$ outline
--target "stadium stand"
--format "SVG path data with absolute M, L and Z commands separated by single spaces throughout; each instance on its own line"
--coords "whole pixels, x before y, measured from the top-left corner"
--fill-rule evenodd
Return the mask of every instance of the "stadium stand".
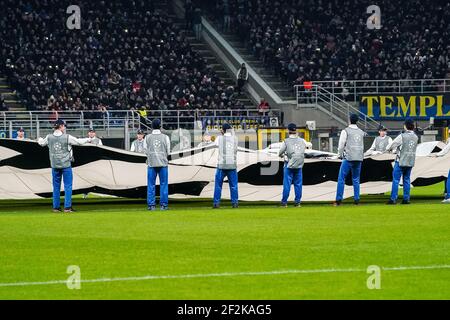
M 69 1 L 48 0 L 44 1 L 25 1 L 5 0 L 0 19 L 1 62 L 0 74 L 6 75 L 9 85 L 16 90 L 19 97 L 28 110 L 63 110 L 146 109 L 150 110 L 195 109 L 242 109 L 248 106 L 249 100 L 243 99 L 235 93 L 233 80 L 224 79 L 223 74 L 219 75 L 211 64 L 211 59 L 203 57 L 192 44 L 191 31 L 184 30 L 185 22 L 181 23 L 168 13 L 166 1 L 77 1 L 82 11 L 82 30 L 70 30 L 65 27 L 67 17 L 66 8 L 70 5 Z
M 200 0 L 203 7 L 235 47 L 245 47 L 254 57 L 247 56 L 251 65 L 265 67 L 260 73 L 269 73 L 286 81 L 289 88 L 296 84 L 302 84 L 306 81 L 338 80 L 419 79 L 445 78 L 449 76 L 450 68 L 450 45 L 447 40 L 450 35 L 450 2 L 443 0 L 419 0 L 405 1 L 400 7 L 396 1 L 382 0 L 376 3 L 382 10 L 381 20 L 382 30 L 368 30 L 364 15 L 371 2 L 352 0 L 339 1 L 293 0 L 280 1 L 264 0 L 220 0 L 212 1 Z

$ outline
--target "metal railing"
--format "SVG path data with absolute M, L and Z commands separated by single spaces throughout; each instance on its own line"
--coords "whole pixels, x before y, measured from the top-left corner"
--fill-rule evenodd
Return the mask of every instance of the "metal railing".
M 256 109 L 217 109 L 209 110 L 207 109 L 203 110 L 197 109 L 195 110 L 148 110 L 146 113 L 146 118 L 150 119 L 159 118 L 168 126 L 182 127 L 191 125 L 193 121 L 197 120 L 203 117 L 215 117 L 213 118 L 227 117 L 231 118 L 236 117 L 246 117 L 267 116 L 270 114 L 274 114 L 278 116 L 280 114 L 280 110 L 276 109 L 276 110 L 273 109 L 261 112 Z
M 9 136 L 12 136 L 12 132 L 22 127 L 26 131 L 28 137 L 36 137 L 40 136 L 41 131 L 50 131 L 55 120 L 59 119 L 63 119 L 71 130 L 78 130 L 83 135 L 92 127 L 105 132 L 106 136 L 110 135 L 112 129 L 123 128 L 127 122 L 131 124 L 136 128 L 139 124 L 139 117 L 134 111 L 126 110 L 116 110 L 112 111 L 12 111 L 0 112 L 0 130 L 9 132 Z
M 433 94 L 446 92 L 450 92 L 450 79 L 402 79 L 398 80 L 347 80 L 325 81 L 314 81 L 311 83 L 329 91 L 343 100 L 350 102 L 358 102 L 361 95 L 382 94 L 409 94 L 413 93 L 420 94 Z M 304 85 L 296 85 L 295 90 L 297 94 L 297 103 L 309 103 L 302 100 L 312 91 L 309 89 L 304 87 Z
M 310 90 L 301 96 L 297 95 L 297 105 L 299 108 L 306 107 L 313 107 L 318 108 L 330 115 L 330 117 L 344 125 L 348 124 L 349 114 L 354 113 L 358 114 L 363 124 L 365 129 L 377 129 L 379 125 L 377 121 L 363 113 L 357 108 L 342 99 L 332 92 L 318 85 L 312 85 Z M 304 99 L 305 103 L 298 103 L 299 99 Z
M 35 138 L 40 136 L 42 131 L 47 132 L 51 130 L 55 120 L 62 119 L 67 123 L 68 128 L 72 131 L 77 131 L 81 135 L 85 135 L 90 128 L 94 127 L 97 131 L 102 130 L 104 137 L 109 137 L 113 131 L 122 130 L 126 127 L 128 133 L 133 133 L 139 129 L 150 130 L 151 126 L 151 120 L 158 117 L 165 129 L 176 129 L 180 128 L 189 129 L 194 129 L 195 123 L 200 120 L 207 118 L 214 118 L 218 119 L 231 118 L 241 118 L 243 119 L 253 117 L 266 118 L 272 116 L 282 119 L 281 110 L 268 110 L 260 112 L 258 109 L 235 109 L 233 110 L 149 110 L 143 112 L 132 110 L 80 111 L 10 111 L 0 112 L 0 131 L 9 132 L 8 136 L 12 136 L 13 131 L 21 127 L 27 132 L 27 136 L 31 138 Z

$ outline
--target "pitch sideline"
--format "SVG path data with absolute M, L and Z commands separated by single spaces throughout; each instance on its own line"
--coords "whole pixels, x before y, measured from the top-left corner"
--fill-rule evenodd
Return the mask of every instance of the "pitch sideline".
M 133 281 L 159 280 L 164 279 L 181 279 L 198 278 L 221 277 L 255 276 L 274 275 L 301 274 L 330 273 L 366 272 L 366 269 L 358 268 L 347 268 L 345 269 L 322 269 L 288 270 L 253 272 L 233 272 L 221 273 L 199 274 L 171 275 L 149 275 L 137 277 L 97 278 L 99 279 L 81 279 L 79 283 L 95 283 L 110 282 Z M 387 267 L 381 267 L 381 270 L 386 271 L 427 270 L 450 269 L 450 265 L 430 265 L 428 266 L 409 266 Z M 66 284 L 68 280 L 51 280 L 53 281 L 31 282 L 22 282 L 0 283 L 0 287 L 21 287 L 45 285 Z

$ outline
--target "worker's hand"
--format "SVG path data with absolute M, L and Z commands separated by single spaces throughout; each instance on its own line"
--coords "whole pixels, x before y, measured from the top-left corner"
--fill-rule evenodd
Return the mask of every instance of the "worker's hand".
M 39 137 L 37 141 L 39 144 L 43 144 L 44 140 L 42 137 Z

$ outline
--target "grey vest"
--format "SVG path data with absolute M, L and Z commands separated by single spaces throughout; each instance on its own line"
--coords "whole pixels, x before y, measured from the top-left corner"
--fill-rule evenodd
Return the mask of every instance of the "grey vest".
M 298 137 L 296 138 L 288 138 L 284 141 L 286 145 L 286 155 L 288 159 L 287 167 L 291 169 L 298 169 L 303 167 L 304 162 L 306 145 L 303 139 Z
M 347 139 L 344 150 L 344 156 L 346 160 L 351 161 L 363 161 L 364 157 L 364 139 L 365 133 L 359 128 L 356 129 L 348 127 L 345 130 L 347 134 Z
M 375 138 L 375 150 L 373 151 L 385 152 L 387 147 L 389 143 L 389 139 L 388 136 L 386 136 L 383 138 L 382 138 L 379 136 Z
M 165 134 L 159 133 L 157 134 L 151 134 L 147 135 L 146 139 L 147 149 L 147 163 L 149 167 L 168 167 L 168 161 L 169 147 L 167 141 L 168 137 Z
M 71 167 L 71 163 L 72 159 L 71 151 L 69 151 L 69 137 L 67 134 L 63 134 L 60 136 L 56 136 L 50 133 L 47 137 L 51 167 L 57 169 L 62 169 Z
M 146 151 L 144 143 L 145 139 L 144 139 L 141 141 L 140 141 L 136 139 L 133 143 L 135 146 L 135 152 L 140 153 L 141 153 L 145 154 L 146 152 Z
M 226 135 L 217 137 L 218 141 L 219 153 L 218 168 L 226 170 L 233 170 L 237 168 L 237 157 L 238 141 L 235 136 L 224 136 Z
M 417 134 L 413 133 L 406 132 L 401 134 L 402 136 L 402 144 L 399 148 L 399 153 L 396 157 L 400 167 L 412 167 L 415 165 L 416 151 L 418 143 L 418 139 Z
M 98 146 L 101 140 L 99 138 L 95 137 L 92 139 L 91 140 L 91 144 L 93 144 L 97 146 Z

